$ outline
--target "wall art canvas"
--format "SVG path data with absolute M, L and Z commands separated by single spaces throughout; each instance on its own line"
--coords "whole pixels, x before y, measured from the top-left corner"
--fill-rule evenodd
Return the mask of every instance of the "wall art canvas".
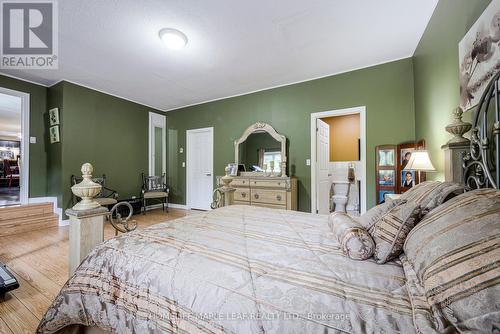
M 50 142 L 51 144 L 60 142 L 60 139 L 59 126 L 57 125 L 49 128 L 49 132 Z
M 59 110 L 58 108 L 54 108 L 49 110 L 49 120 L 50 126 L 58 125 L 60 124 L 59 117 Z
M 477 105 L 490 80 L 500 69 L 500 0 L 493 0 L 459 43 L 460 90 L 460 107 L 465 111 L 470 109 Z

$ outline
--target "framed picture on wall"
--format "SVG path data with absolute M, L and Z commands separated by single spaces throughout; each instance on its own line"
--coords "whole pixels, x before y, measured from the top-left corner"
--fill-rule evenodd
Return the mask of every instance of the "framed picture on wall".
M 379 190 L 378 201 L 378 203 L 384 203 L 385 201 L 385 195 L 388 194 L 394 194 L 395 192 L 391 190 Z
M 395 150 L 391 148 L 392 149 L 380 149 L 378 152 L 378 164 L 380 167 L 389 166 L 391 167 L 395 165 L 395 158 L 394 160 L 395 154 Z
M 49 110 L 49 123 L 51 127 L 60 124 L 59 117 L 59 110 L 58 108 L 54 108 Z
M 411 188 L 414 186 L 415 182 L 415 171 L 411 170 L 404 170 L 402 171 L 401 172 L 401 187 L 406 188 Z
M 57 125 L 49 128 L 49 132 L 50 142 L 51 144 L 60 142 L 60 139 L 59 126 Z
M 395 184 L 395 171 L 391 169 L 392 170 L 379 170 L 379 173 L 378 182 L 380 186 L 386 186 L 393 187 Z

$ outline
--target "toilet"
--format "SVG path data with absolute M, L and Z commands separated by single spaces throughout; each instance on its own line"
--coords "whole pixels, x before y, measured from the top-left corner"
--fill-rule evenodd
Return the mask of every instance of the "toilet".
M 350 182 L 346 180 L 332 181 L 331 191 L 332 195 L 331 196 L 331 201 L 332 211 L 339 212 L 346 212 L 346 207 L 348 202 L 350 187 Z

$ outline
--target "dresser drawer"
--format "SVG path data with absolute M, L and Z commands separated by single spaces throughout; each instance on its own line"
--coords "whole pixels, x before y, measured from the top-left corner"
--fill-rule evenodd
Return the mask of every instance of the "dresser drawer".
M 250 178 L 250 184 L 252 188 L 254 187 L 273 188 L 285 189 L 286 187 L 286 181 L 284 180 L 251 180 Z
M 236 188 L 236 190 L 234 193 L 234 200 L 237 201 L 242 201 L 249 202 L 250 200 L 250 189 L 248 188 Z
M 286 205 L 287 197 L 287 192 L 278 190 L 270 190 L 258 189 L 252 188 L 251 199 L 252 203 L 263 203 L 277 205 Z
M 232 187 L 249 187 L 249 180 L 247 179 L 233 179 L 229 186 Z

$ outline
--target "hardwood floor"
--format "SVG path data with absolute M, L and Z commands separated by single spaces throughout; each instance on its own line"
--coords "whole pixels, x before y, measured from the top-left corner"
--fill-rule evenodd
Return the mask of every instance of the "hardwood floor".
M 6 294 L 5 298 L 0 300 L 0 333 L 34 333 L 40 320 L 55 297 L 68 278 L 68 236 L 69 226 L 42 229 L 15 235 L 0 237 L 0 259 L 16 277 L 20 284 L 19 288 Z M 138 223 L 138 228 L 144 228 L 160 222 L 171 220 L 191 214 L 191 211 L 176 209 L 169 209 L 169 214 L 159 209 L 148 211 L 146 215 L 137 215 L 133 217 Z M 106 239 L 114 237 L 114 230 L 110 224 L 106 222 L 104 235 Z

